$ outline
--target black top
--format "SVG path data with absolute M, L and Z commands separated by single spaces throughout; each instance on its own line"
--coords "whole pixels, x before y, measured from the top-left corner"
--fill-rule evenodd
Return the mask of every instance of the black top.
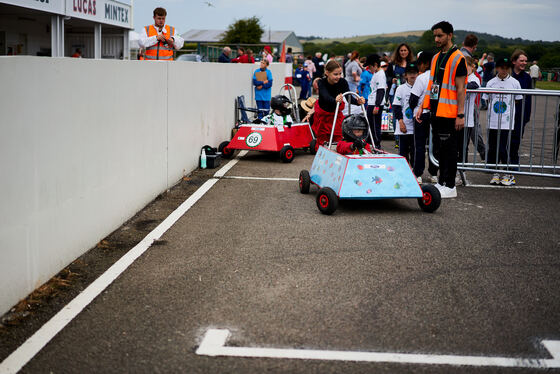
M 443 81 L 445 70 L 446 65 L 449 58 L 458 48 L 454 46 L 446 53 L 441 52 L 436 63 L 437 68 L 439 65 L 439 70 L 435 72 L 436 76 L 435 75 L 433 84 L 439 84 L 440 86 Z M 460 77 L 467 77 L 467 71 L 466 62 L 464 56 L 459 60 L 455 76 L 456 80 Z M 430 100 L 430 111 L 435 114 L 437 110 L 438 100 Z
M 226 53 L 223 53 L 219 56 L 218 61 L 218 62 L 223 63 L 230 63 L 231 61 L 231 59 L 226 55 L 224 54 Z
M 313 57 L 312 60 L 312 61 L 315 65 L 316 69 L 316 71 L 314 74 L 313 78 L 317 78 L 316 77 L 322 78 L 324 74 L 324 66 L 325 64 L 323 60 L 317 57 Z
M 334 112 L 336 108 L 336 95 L 343 93 L 350 91 L 349 90 L 348 82 L 344 78 L 340 78 L 336 84 L 332 85 L 328 82 L 328 77 L 323 77 L 318 81 L 319 101 L 319 106 L 324 110 L 328 112 Z M 356 98 L 353 96 L 351 96 L 351 103 L 357 105 L 358 105 Z
M 524 99 L 525 101 L 525 107 L 523 108 L 522 100 L 516 101 L 516 108 L 515 117 L 516 123 L 519 123 L 523 111 L 523 124 L 527 123 L 530 119 L 532 107 L 532 95 L 525 95 Z M 532 89 L 532 80 L 530 76 L 527 72 L 523 71 L 517 74 L 512 70 L 511 75 L 514 79 L 518 80 L 522 89 Z

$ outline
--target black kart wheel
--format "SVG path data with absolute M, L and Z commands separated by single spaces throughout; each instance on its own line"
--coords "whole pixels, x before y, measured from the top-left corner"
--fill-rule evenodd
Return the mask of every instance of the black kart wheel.
M 300 173 L 299 178 L 299 185 L 300 193 L 304 194 L 308 194 L 310 190 L 310 176 L 308 171 L 303 169 Z
M 234 154 L 234 150 L 231 149 L 226 146 L 228 146 L 230 142 L 229 141 L 225 141 L 219 144 L 218 151 L 222 153 L 222 157 L 226 159 L 228 159 L 232 158 Z
M 318 192 L 316 199 L 317 207 L 323 214 L 330 215 L 336 211 L 338 204 L 338 197 L 332 189 L 328 187 L 322 187 Z
M 294 148 L 290 146 L 285 146 L 281 149 L 280 154 L 280 156 L 283 162 L 285 163 L 289 163 L 293 161 L 295 155 L 294 152 Z
M 309 150 L 310 154 L 315 155 L 316 153 L 315 146 L 316 148 L 317 141 L 318 140 L 314 139 L 310 142 Z
M 418 202 L 420 207 L 423 211 L 431 213 L 437 210 L 441 203 L 441 195 L 439 190 L 433 185 L 424 185 L 420 188 L 422 188 L 423 198 L 418 198 Z

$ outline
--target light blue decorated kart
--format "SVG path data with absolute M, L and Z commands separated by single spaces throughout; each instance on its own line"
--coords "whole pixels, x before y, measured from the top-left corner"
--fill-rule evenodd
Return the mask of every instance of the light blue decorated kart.
M 330 215 L 336 211 L 339 200 L 371 200 L 405 198 L 416 198 L 422 211 L 433 212 L 440 206 L 441 198 L 439 190 L 433 185 L 419 185 L 405 157 L 388 153 L 375 149 L 373 153 L 367 152 L 361 155 L 342 155 L 331 149 L 333 145 L 333 135 L 339 107 L 339 102 L 337 105 L 333 126 L 328 146 L 320 145 L 310 170 L 301 170 L 299 178 L 300 193 L 309 194 L 311 183 L 319 188 L 316 199 L 317 207 L 322 213 Z M 372 133 L 368 126 L 369 137 L 374 145 Z M 352 92 L 348 92 L 343 95 L 359 96 Z M 361 109 L 365 116 L 365 109 L 362 104 Z

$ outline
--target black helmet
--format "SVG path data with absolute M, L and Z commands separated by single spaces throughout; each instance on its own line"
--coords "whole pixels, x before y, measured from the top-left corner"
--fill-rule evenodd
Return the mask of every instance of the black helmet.
M 366 119 L 363 114 L 352 114 L 344 119 L 342 123 L 342 130 L 344 138 L 349 141 L 360 140 L 366 140 L 368 135 L 368 124 Z M 358 137 L 354 135 L 353 130 L 364 130 L 362 136 Z
M 282 95 L 277 95 L 272 98 L 270 103 L 271 105 L 271 109 L 274 110 L 279 110 L 281 114 L 281 115 L 285 116 L 291 113 L 292 109 L 292 103 L 286 96 Z

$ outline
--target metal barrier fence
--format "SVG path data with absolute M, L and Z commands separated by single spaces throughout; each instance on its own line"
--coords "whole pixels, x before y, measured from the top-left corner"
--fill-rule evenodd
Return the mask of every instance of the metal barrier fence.
M 458 162 L 457 167 L 459 171 L 476 171 L 490 173 L 503 173 L 507 171 L 517 174 L 552 177 L 560 177 L 560 165 L 558 165 L 558 157 L 560 146 L 560 91 L 542 90 L 518 90 L 481 88 L 474 90 L 468 90 L 465 102 L 465 127 L 458 135 Z M 429 156 L 434 165 L 439 166 L 438 160 L 434 155 L 434 148 L 438 149 L 437 142 L 430 133 Z M 486 110 L 481 110 L 479 101 L 488 103 Z

